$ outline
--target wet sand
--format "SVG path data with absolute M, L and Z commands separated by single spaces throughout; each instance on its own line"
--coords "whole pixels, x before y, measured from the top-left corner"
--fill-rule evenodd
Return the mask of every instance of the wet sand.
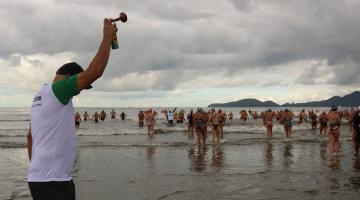
M 205 148 L 198 149 L 196 145 L 180 146 L 150 146 L 136 147 L 114 146 L 87 146 L 79 148 L 78 159 L 74 173 L 74 180 L 76 185 L 77 199 L 91 200 L 100 199 L 106 200 L 119 199 L 341 199 L 358 199 L 360 192 L 360 159 L 354 159 L 352 155 L 351 141 L 342 141 L 340 156 L 329 158 L 326 152 L 327 142 L 281 141 L 270 141 L 248 144 L 234 145 L 228 144 L 216 146 L 209 145 Z M 1 184 L 1 199 L 30 199 L 26 183 L 27 158 L 25 148 L 14 148 L 10 149 L 0 149 L 1 155 L 1 179 L 12 183 L 7 185 Z
M 195 146 L 181 147 L 155 147 L 157 146 L 122 148 L 82 148 L 80 152 L 80 169 L 75 179 L 79 198 L 84 199 L 121 199 L 341 199 L 358 199 L 360 190 L 360 159 L 353 159 L 351 155 L 352 151 L 348 142 L 343 142 L 340 156 L 328 159 L 326 155 L 326 143 L 290 142 L 270 142 L 245 145 L 225 145 L 218 147 L 209 146 L 205 149 L 199 149 Z

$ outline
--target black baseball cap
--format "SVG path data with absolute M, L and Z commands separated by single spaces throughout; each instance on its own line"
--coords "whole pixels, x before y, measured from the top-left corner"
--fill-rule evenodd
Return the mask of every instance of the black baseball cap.
M 67 63 L 60 67 L 56 72 L 56 74 L 63 75 L 75 75 L 84 71 L 82 67 L 78 64 L 75 62 L 69 62 L 71 63 Z M 87 89 L 91 89 L 93 87 L 90 85 Z

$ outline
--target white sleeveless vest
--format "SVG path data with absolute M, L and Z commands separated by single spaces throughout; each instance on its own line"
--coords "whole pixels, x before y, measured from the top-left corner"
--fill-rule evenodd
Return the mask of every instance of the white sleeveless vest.
M 67 181 L 71 180 L 71 173 L 76 157 L 76 147 L 77 143 L 76 138 L 76 131 L 74 119 L 74 110 L 71 99 L 69 101 L 67 105 L 63 105 L 57 98 L 53 92 L 51 85 L 44 85 L 36 95 L 32 104 L 31 113 L 32 152 L 32 158 L 30 164 L 28 176 L 28 181 L 31 182 Z

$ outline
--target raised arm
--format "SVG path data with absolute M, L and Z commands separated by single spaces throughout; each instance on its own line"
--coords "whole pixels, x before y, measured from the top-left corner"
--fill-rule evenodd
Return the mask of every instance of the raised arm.
M 31 128 L 29 128 L 27 136 L 27 142 L 28 156 L 30 161 L 31 161 L 32 155 L 32 139 Z
M 104 19 L 103 36 L 101 43 L 96 55 L 95 56 L 87 68 L 84 72 L 79 73 L 77 82 L 78 90 L 79 92 L 87 87 L 96 80 L 101 77 L 106 67 L 110 53 L 111 42 L 117 30 L 117 28 L 111 23 L 109 19 Z

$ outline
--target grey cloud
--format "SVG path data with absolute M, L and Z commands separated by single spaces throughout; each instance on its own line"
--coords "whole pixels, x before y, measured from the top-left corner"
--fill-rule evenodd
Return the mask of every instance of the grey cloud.
M 253 4 L 252 0 L 230 0 L 230 1 L 234 6 L 234 7 L 240 11 L 247 11 L 251 10 L 252 6 L 252 2 Z
M 104 98 L 109 98 L 125 100 L 143 99 L 152 98 L 157 98 L 166 96 L 168 93 L 167 91 L 159 90 L 153 90 L 149 91 L 126 91 L 120 92 L 120 93 L 116 91 L 114 92 L 89 92 L 88 94 L 84 93 L 84 95 L 89 96 L 96 96 L 98 95 L 103 97 Z
M 18 66 L 20 63 L 21 59 L 19 55 L 14 55 L 10 56 L 7 60 L 8 61 L 10 66 Z
M 154 73 L 148 72 L 138 72 L 135 74 L 130 75 L 132 76 L 121 75 L 115 79 L 110 78 L 106 78 L 102 80 L 95 83 L 94 86 L 98 90 L 110 92 L 112 91 L 125 92 L 133 92 L 159 90 L 169 91 L 175 89 L 178 84 L 183 81 L 186 76 L 182 71 L 176 70 L 161 70 Z
M 284 83 L 283 81 L 279 80 L 267 80 L 262 82 L 259 84 L 263 87 L 269 87 L 283 85 L 281 86 L 285 86 L 289 83 Z
M 332 70 L 335 75 L 333 80 L 332 78 L 326 82 L 330 84 L 345 85 L 354 85 L 358 87 L 359 87 L 360 83 L 360 70 L 359 63 L 353 62 L 353 60 L 349 58 L 348 61 L 341 64 L 333 67 L 333 70 Z
M 77 56 L 73 59 L 84 65 L 88 64 L 97 50 L 102 34 L 102 18 L 117 15 L 118 9 L 128 12 L 129 20 L 126 24 L 119 24 L 119 33 L 120 49 L 112 51 L 108 67 L 104 76 L 104 81 L 136 72 L 158 71 L 164 74 L 164 78 L 158 79 L 152 87 L 157 89 L 170 90 L 175 88 L 184 81 L 196 78 L 199 73 L 204 75 L 216 72 L 221 70 L 224 74 L 239 74 L 245 70 L 268 68 L 277 65 L 303 60 L 326 60 L 330 66 L 328 71 L 335 76 L 332 80 L 327 80 L 323 82 L 343 85 L 359 83 L 357 66 L 360 62 L 360 39 L 359 2 L 355 0 L 342 1 L 308 0 L 297 1 L 273 0 L 266 1 L 254 0 L 200 1 L 172 1 L 156 0 L 152 1 L 108 0 L 104 1 L 86 0 L 76 0 L 72 1 L 58 0 L 39 4 L 21 1 L 10 3 L 0 3 L 0 18 L 1 38 L 7 38 L 0 41 L 0 57 L 7 58 L 14 53 L 27 54 L 41 53 L 54 54 L 67 51 L 76 52 Z M 319 73 L 314 65 L 298 77 L 297 83 L 317 83 Z M 197 72 L 192 76 L 184 75 L 190 70 Z M 102 90 L 110 90 L 105 87 L 98 87 Z M 25 17 L 19 18 L 19 11 Z M 173 77 L 170 81 L 167 77 Z
M 316 64 L 307 66 L 305 71 L 297 78 L 296 83 L 309 85 L 316 84 L 323 84 L 348 85 L 360 85 L 360 71 L 359 64 L 354 62 L 349 58 L 342 63 L 338 65 L 334 65 L 326 66 L 326 68 L 320 64 Z

